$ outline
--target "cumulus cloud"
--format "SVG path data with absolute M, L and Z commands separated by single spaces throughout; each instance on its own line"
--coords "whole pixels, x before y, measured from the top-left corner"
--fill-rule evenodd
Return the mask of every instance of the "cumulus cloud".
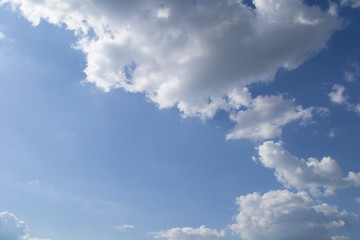
M 283 68 L 290 70 L 296 68 L 324 47 L 334 31 L 342 28 L 342 22 L 334 15 L 332 8 L 324 11 L 317 6 L 309 6 L 300 0 L 253 0 L 254 9 L 241 1 L 231 0 L 221 1 L 217 0 L 199 1 L 188 0 L 180 1 L 141 0 L 129 1 L 94 0 L 84 1 L 60 0 L 0 0 L 18 7 L 24 16 L 36 26 L 43 19 L 56 25 L 64 25 L 69 29 L 74 30 L 78 37 L 77 48 L 86 53 L 87 65 L 85 71 L 87 80 L 105 91 L 118 88 L 131 92 L 145 93 L 147 97 L 161 108 L 177 107 L 184 116 L 197 116 L 204 119 L 213 117 L 219 109 L 234 111 L 242 101 L 249 101 L 241 90 L 255 82 L 268 82 L 273 80 L 278 69 Z M 254 137 L 277 136 L 285 123 L 270 119 L 270 133 L 264 133 L 259 123 L 253 127 L 257 132 Z M 244 125 L 242 121 L 228 138 L 244 137 L 239 129 Z M 251 117 L 261 98 L 253 100 L 249 108 Z M 305 110 L 294 110 L 296 117 L 289 117 L 299 119 Z M 241 111 L 232 115 L 238 123 L 238 118 L 245 114 Z M 245 132 L 250 129 L 247 122 Z
M 348 96 L 344 94 L 345 91 L 345 87 L 341 85 L 337 84 L 336 83 L 333 87 L 333 91 L 330 93 L 328 95 L 333 103 L 339 104 L 343 104 L 347 103 Z
M 345 105 L 347 110 L 349 111 L 353 111 L 356 113 L 360 113 L 360 103 L 352 103 L 348 101 L 349 96 L 345 94 L 345 90 L 346 90 L 344 86 L 337 84 L 336 83 L 333 87 L 333 91 L 327 95 L 329 96 L 331 101 L 336 104 L 340 104 Z M 355 75 L 353 74 L 351 78 L 352 78 L 351 81 L 354 81 Z M 350 81 L 350 77 L 349 75 L 347 80 Z
M 3 240 L 48 240 L 50 239 L 31 238 L 30 236 L 30 232 L 28 226 L 22 221 L 18 219 L 15 215 L 8 212 L 0 212 L 0 239 Z
M 210 229 L 203 225 L 202 227 L 196 228 L 187 227 L 181 228 L 173 228 L 169 230 L 151 233 L 148 234 L 152 236 L 156 239 L 180 240 L 218 240 L 225 236 L 225 230 L 219 231 L 211 229 Z
M 258 149 L 259 157 L 258 159 L 265 167 L 274 169 L 278 181 L 288 188 L 294 187 L 299 190 L 309 190 L 314 195 L 332 195 L 336 189 L 340 189 L 352 186 L 360 186 L 360 173 L 351 172 L 345 177 L 343 172 L 336 161 L 330 157 L 325 157 L 320 160 L 314 158 L 310 158 L 306 161 L 298 158 L 294 156 L 283 148 L 283 146 L 279 143 L 275 143 L 272 141 L 266 141 Z
M 234 218 L 235 223 L 230 226 L 231 230 L 235 233 L 240 235 L 243 240 L 256 240 L 260 239 L 267 240 L 289 239 L 296 240 L 310 239 L 325 240 L 330 239 L 330 233 L 334 230 L 341 229 L 355 224 L 357 217 L 355 214 L 344 211 L 338 211 L 336 207 L 328 204 L 315 201 L 308 196 L 305 192 L 293 193 L 287 190 L 269 191 L 262 195 L 255 193 L 242 196 L 237 199 L 237 203 L 239 207 L 239 213 Z
M 301 120 L 303 123 L 311 119 L 314 108 L 310 108 L 304 109 L 300 106 L 295 106 L 292 100 L 286 100 L 279 96 L 259 96 L 250 101 L 244 109 L 230 115 L 230 117 L 236 124 L 233 130 L 227 135 L 227 139 L 251 138 L 252 139 L 268 139 L 281 136 L 282 127 L 288 123 L 297 120 Z

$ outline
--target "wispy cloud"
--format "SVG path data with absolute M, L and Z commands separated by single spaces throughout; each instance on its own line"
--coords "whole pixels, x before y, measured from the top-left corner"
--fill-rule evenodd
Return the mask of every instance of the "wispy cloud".
M 344 5 L 350 6 L 354 8 L 359 8 L 360 6 L 360 0 L 341 0 L 341 4 Z
M 119 230 L 134 229 L 135 227 L 135 226 L 127 224 L 126 224 L 119 226 L 115 226 L 114 228 Z
M 217 240 L 222 239 L 225 235 L 226 234 L 224 230 L 220 231 L 210 229 L 203 225 L 202 227 L 196 228 L 187 227 L 181 228 L 173 228 L 165 231 L 153 232 L 149 233 L 149 235 L 154 237 L 156 239 L 180 240 Z

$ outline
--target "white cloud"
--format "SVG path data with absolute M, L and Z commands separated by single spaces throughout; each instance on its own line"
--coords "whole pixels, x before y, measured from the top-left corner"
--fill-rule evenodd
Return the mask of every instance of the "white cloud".
M 333 87 L 333 92 L 332 92 L 327 95 L 330 97 L 331 101 L 337 104 L 343 104 L 347 103 L 348 96 L 344 94 L 345 90 L 345 87 L 341 85 L 337 84 L 336 83 Z
M 358 103 L 354 105 L 354 110 L 356 113 L 360 113 L 360 103 Z
M 35 25 L 43 19 L 51 23 L 59 25 L 65 24 L 68 29 L 75 30 L 79 38 L 77 46 L 87 55 L 87 66 L 85 70 L 87 81 L 106 91 L 116 88 L 122 88 L 127 91 L 144 93 L 161 108 L 176 107 L 186 116 L 198 116 L 205 119 L 210 118 L 220 109 L 230 110 L 233 106 L 226 99 L 234 96 L 234 89 L 241 89 L 255 82 L 271 82 L 279 68 L 294 69 L 323 48 L 333 32 L 342 27 L 341 21 L 330 11 L 323 11 L 317 6 L 308 6 L 300 0 L 254 0 L 255 10 L 240 1 L 232 0 L 186 1 L 147 1 L 143 0 L 129 1 L 92 0 L 86 1 L 58 0 L 1 0 L 19 7 L 25 17 Z
M 354 8 L 356 8 L 360 7 L 360 0 L 342 0 L 341 3 L 342 5 L 346 5 L 350 6 Z
M 333 103 L 345 105 L 347 110 L 349 111 L 353 111 L 356 113 L 360 113 L 360 103 L 350 103 L 348 100 L 349 96 L 344 93 L 346 89 L 345 88 L 344 86 L 337 84 L 336 83 L 333 87 L 333 92 L 329 93 L 328 95 Z M 352 78 L 356 77 L 354 76 L 356 75 L 352 75 Z M 354 79 L 351 79 L 351 81 L 354 81 Z M 349 75 L 348 78 L 350 78 Z M 347 80 L 350 81 L 350 79 Z
M 233 130 L 227 135 L 227 139 L 251 138 L 252 139 L 268 139 L 281 136 L 282 127 L 288 123 L 297 120 L 301 120 L 305 122 L 311 119 L 314 108 L 310 108 L 304 109 L 300 106 L 295 106 L 292 100 L 286 100 L 279 96 L 259 96 L 249 102 L 245 109 L 232 114 L 230 119 L 237 123 Z
M 28 181 L 28 185 L 40 185 L 40 181 L 39 180 L 36 180 L 32 181 Z
M 309 190 L 314 195 L 321 195 L 319 194 L 329 195 L 334 194 L 335 189 L 340 189 L 352 186 L 360 186 L 360 173 L 349 172 L 348 176 L 344 177 L 344 173 L 338 165 L 336 161 L 330 157 L 325 157 L 320 161 L 314 158 L 310 158 L 306 161 L 296 157 L 284 149 L 280 143 L 275 143 L 271 141 L 266 141 L 259 148 L 259 156 L 258 160 L 267 168 L 273 168 L 278 181 L 282 183 L 286 188 L 294 187 L 299 190 Z
M 344 72 L 345 80 L 348 82 L 354 82 L 358 78 L 360 74 L 359 72 L 354 72 L 346 71 Z
M 8 212 L 0 212 L 0 239 L 3 240 L 48 240 L 50 239 L 31 238 L 30 236 L 30 232 L 28 226 L 22 221 L 18 219 L 15 215 Z
M 284 239 L 301 240 L 305 239 L 328 240 L 332 231 L 344 228 L 356 224 L 357 216 L 346 211 L 341 212 L 334 206 L 312 200 L 305 192 L 293 193 L 286 190 L 269 191 L 263 195 L 255 193 L 242 196 L 237 199 L 237 203 L 239 206 L 239 213 L 234 218 L 235 223 L 230 226 L 233 232 L 240 235 L 243 240 L 273 240 Z
M 187 227 L 181 228 L 173 228 L 169 230 L 152 233 L 148 234 L 152 236 L 156 239 L 180 240 L 216 240 L 220 239 L 225 236 L 225 230 L 219 231 L 211 229 L 210 229 L 203 225 L 202 227 L 196 228 Z
M 1 40 L 5 39 L 5 35 L 1 32 L 0 33 L 0 40 Z
M 357 80 L 360 76 L 360 67 L 358 62 L 352 62 L 350 65 L 350 69 L 344 72 L 345 81 L 349 82 L 353 82 Z
M 334 138 L 336 136 L 335 131 L 337 129 L 333 128 L 331 129 L 330 130 L 328 136 L 330 138 Z
M 134 229 L 135 227 L 135 226 L 127 224 L 123 224 L 125 225 L 117 226 L 114 228 L 120 230 L 130 229 Z
M 344 236 L 335 236 L 331 237 L 331 240 L 350 240 L 351 238 Z

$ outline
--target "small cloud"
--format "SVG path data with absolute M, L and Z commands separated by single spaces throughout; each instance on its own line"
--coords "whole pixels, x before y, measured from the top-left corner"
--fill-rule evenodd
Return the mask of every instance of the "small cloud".
M 114 228 L 119 230 L 134 229 L 135 227 L 135 226 L 127 224 L 125 224 L 123 225 L 114 227 Z
M 33 181 L 28 181 L 28 185 L 39 185 L 40 183 L 40 181 L 39 180 L 35 180 Z
M 343 236 L 335 236 L 331 237 L 331 240 L 351 240 L 351 238 Z
M 170 10 L 169 8 L 161 7 L 157 10 L 156 15 L 156 17 L 160 18 L 164 18 L 164 19 L 168 18 L 170 14 Z
M 331 129 L 328 135 L 329 138 L 334 138 L 336 136 L 335 133 L 335 129 L 333 129 L 335 128 Z
M 5 35 L 1 32 L 0 33 L 0 40 L 5 39 Z
M 355 112 L 360 113 L 360 103 L 356 104 L 354 108 Z
M 223 238 L 226 234 L 224 230 L 220 231 L 210 229 L 203 225 L 202 227 L 196 228 L 187 227 L 181 228 L 174 228 L 164 231 L 155 232 L 147 233 L 151 236 L 156 239 L 180 240 L 218 240 Z
M 328 94 L 328 95 L 333 103 L 340 105 L 344 105 L 348 111 L 352 111 L 356 113 L 360 113 L 360 103 L 353 103 L 348 101 L 349 96 L 346 94 L 345 93 L 346 88 L 344 86 L 337 84 L 335 84 L 332 89 L 334 90 Z M 355 76 L 354 74 L 351 76 Z
M 360 197 L 358 197 L 357 199 L 356 197 L 356 202 L 360 204 Z
M 344 72 L 344 75 L 345 81 L 349 82 L 353 82 L 357 80 L 360 76 L 360 68 L 358 63 L 356 62 L 354 62 L 350 64 L 350 69 Z
M 344 94 L 345 90 L 346 90 L 344 86 L 337 84 L 335 84 L 332 89 L 334 90 L 330 93 L 328 95 L 333 103 L 339 104 L 343 104 L 347 103 L 347 100 L 348 96 Z
M 301 105 L 297 106 L 294 104 L 294 100 L 289 100 L 285 99 L 281 96 L 261 96 L 261 95 L 247 102 L 246 109 L 241 109 L 238 111 L 233 111 L 229 118 L 236 123 L 235 127 L 227 134 L 226 139 L 243 139 L 245 138 L 255 140 L 271 139 L 272 138 L 280 137 L 284 126 L 290 122 L 299 121 L 301 125 L 307 125 L 305 124 L 312 120 L 313 112 L 320 113 L 320 115 L 324 114 L 325 110 L 312 107 L 304 109 Z

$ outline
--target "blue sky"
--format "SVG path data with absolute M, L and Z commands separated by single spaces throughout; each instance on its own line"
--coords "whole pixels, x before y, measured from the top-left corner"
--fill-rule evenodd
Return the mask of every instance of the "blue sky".
M 296 239 L 356 240 L 360 234 L 358 219 L 360 204 L 360 148 L 360 98 L 360 4 L 359 0 L 327 1 L 276 0 L 232 1 L 112 1 L 2 0 L 0 10 L 0 192 L 0 240 L 161 239 L 175 240 Z

